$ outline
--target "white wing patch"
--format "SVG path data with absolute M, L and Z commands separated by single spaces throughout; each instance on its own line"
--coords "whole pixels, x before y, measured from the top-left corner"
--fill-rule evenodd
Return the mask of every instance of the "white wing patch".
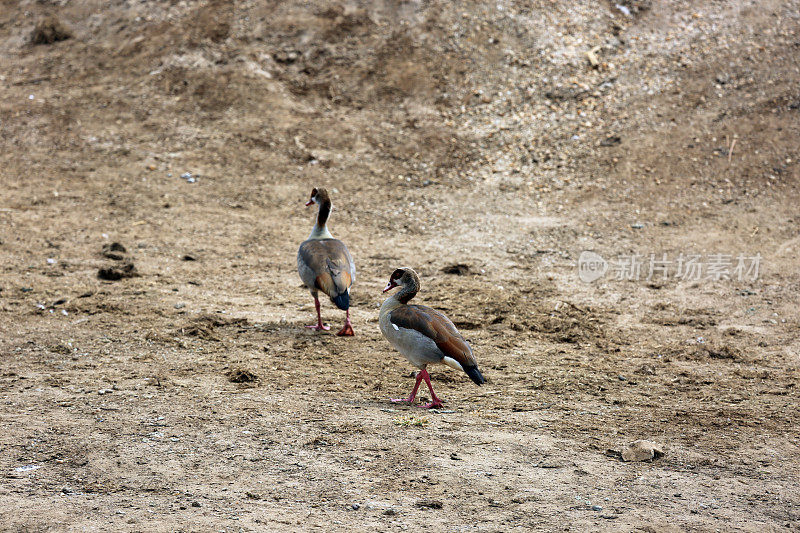
M 463 371 L 463 368 L 461 364 L 454 359 L 446 355 L 443 359 L 443 363 L 457 370 Z
M 395 324 L 393 322 L 392 325 L 396 331 L 399 331 L 400 328 Z

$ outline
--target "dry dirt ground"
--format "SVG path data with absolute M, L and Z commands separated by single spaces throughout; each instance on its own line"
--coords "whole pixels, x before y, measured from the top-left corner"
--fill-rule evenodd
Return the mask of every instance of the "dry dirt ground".
M 800 529 L 799 362 L 800 2 L 727 0 L 423 2 L 5 1 L 0 2 L 0 510 L 3 530 L 197 531 L 370 530 L 483 531 L 779 531 Z M 413 368 L 382 339 L 376 324 L 381 292 L 393 267 L 413 265 L 423 277 L 419 300 L 447 312 L 471 343 L 488 383 L 480 388 L 447 367 L 431 371 L 446 408 L 435 413 L 388 402 L 411 389 Z M 314 304 L 294 270 L 296 248 L 309 232 L 314 214 L 302 206 L 312 186 L 328 186 L 335 204 L 330 230 L 349 245 L 360 272 L 353 293 L 354 339 L 310 332 Z M 576 262 L 585 249 L 610 259 L 640 254 L 646 264 L 639 279 L 617 279 L 613 269 L 592 284 L 580 281 Z M 713 279 L 712 254 L 761 256 L 758 275 Z M 661 259 L 701 254 L 702 276 L 647 275 L 649 254 Z M 657 442 L 665 455 L 650 462 L 622 462 L 617 452 L 637 438 Z M 99 280 L 98 271 L 126 264 L 135 277 Z M 337 329 L 344 316 L 323 301 L 324 319 Z

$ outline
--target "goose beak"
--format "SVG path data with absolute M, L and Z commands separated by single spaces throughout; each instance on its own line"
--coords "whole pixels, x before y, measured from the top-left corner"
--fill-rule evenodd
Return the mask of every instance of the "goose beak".
M 305 205 L 307 207 L 315 203 L 314 202 L 313 200 L 309 200 Z
M 384 293 L 388 291 L 397 286 L 398 286 L 394 281 L 390 280 L 385 287 L 382 292 Z

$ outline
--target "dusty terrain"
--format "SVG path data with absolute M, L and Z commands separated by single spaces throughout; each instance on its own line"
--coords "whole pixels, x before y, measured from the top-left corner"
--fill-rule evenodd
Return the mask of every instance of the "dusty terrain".
M 213 531 L 314 530 L 541 531 L 778 531 L 800 529 L 799 357 L 800 4 L 797 0 L 441 2 L 1 1 L 0 8 L 0 509 L 4 530 Z M 399 265 L 414 266 L 423 278 L 419 300 L 447 312 L 472 345 L 488 383 L 480 388 L 446 367 L 431 370 L 446 409 L 431 413 L 387 401 L 410 391 L 414 369 L 382 339 L 376 314 L 389 273 Z M 296 248 L 310 230 L 314 214 L 302 206 L 312 186 L 327 186 L 335 204 L 330 230 L 348 244 L 360 271 L 353 293 L 354 339 L 310 332 L 314 304 L 294 270 Z M 580 281 L 576 262 L 584 249 L 606 257 L 700 255 L 707 268 L 710 254 L 761 256 L 758 275 L 683 279 L 676 274 L 616 280 L 613 270 L 592 284 Z M 665 455 L 650 462 L 622 462 L 616 453 L 637 438 L 657 442 Z M 135 277 L 100 280 L 97 271 L 129 262 Z M 344 315 L 325 301 L 322 316 L 336 330 Z

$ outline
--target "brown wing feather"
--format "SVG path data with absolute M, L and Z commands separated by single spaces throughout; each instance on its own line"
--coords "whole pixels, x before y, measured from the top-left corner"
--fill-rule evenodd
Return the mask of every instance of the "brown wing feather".
M 302 261 L 315 273 L 315 283 L 316 287 L 332 298 L 344 293 L 352 284 L 353 280 L 351 275 L 352 267 L 352 260 L 348 250 L 342 242 L 336 239 L 326 239 L 322 240 L 310 240 L 303 243 L 299 251 Z
M 390 321 L 400 327 L 414 330 L 430 338 L 445 355 L 455 360 L 465 368 L 477 365 L 470 347 L 460 334 L 454 325 L 445 315 L 427 306 L 415 305 L 407 305 L 391 311 Z
M 324 272 L 316 277 L 315 282 L 315 286 L 324 293 L 329 296 L 337 294 L 335 285 L 332 277 L 329 272 Z

